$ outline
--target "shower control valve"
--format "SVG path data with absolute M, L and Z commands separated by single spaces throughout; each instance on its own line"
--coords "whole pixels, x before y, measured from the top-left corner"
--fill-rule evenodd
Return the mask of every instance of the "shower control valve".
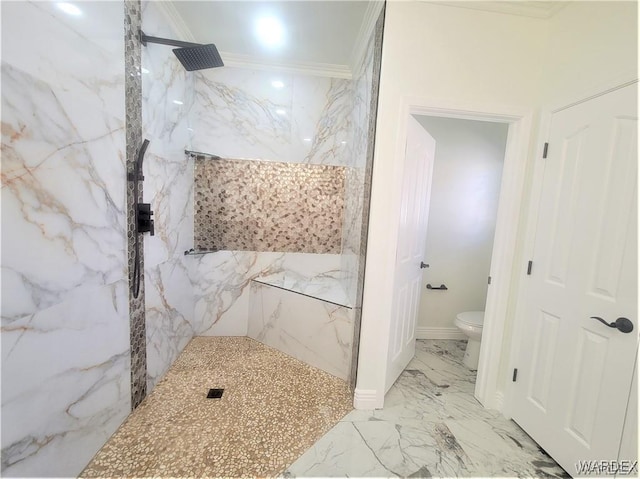
M 138 203 L 138 233 L 144 233 L 149 232 L 151 236 L 154 236 L 154 220 L 150 218 L 152 218 L 153 212 L 149 203 Z

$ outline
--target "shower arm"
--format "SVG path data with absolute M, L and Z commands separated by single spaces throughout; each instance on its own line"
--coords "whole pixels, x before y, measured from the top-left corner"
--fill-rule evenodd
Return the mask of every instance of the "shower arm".
M 192 47 L 202 46 L 201 44 L 181 41 L 150 36 L 145 35 L 141 30 L 140 33 L 140 40 L 142 45 L 146 46 L 147 42 L 152 43 L 167 45 L 185 48 Z
M 210 68 L 223 67 L 224 63 L 215 45 L 211 43 L 207 45 L 170 39 L 149 36 L 145 35 L 143 31 L 139 29 L 139 39 L 142 45 L 147 46 L 147 43 L 154 43 L 179 47 L 173 49 L 173 53 L 188 72 Z

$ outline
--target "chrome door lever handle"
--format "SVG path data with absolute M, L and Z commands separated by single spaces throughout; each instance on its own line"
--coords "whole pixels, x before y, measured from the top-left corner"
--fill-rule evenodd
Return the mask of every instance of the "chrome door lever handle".
M 421 261 L 420 266 L 421 269 L 427 268 L 431 265 L 425 263 Z
M 591 319 L 595 319 L 599 321 L 609 327 L 618 329 L 621 333 L 629 333 L 633 331 L 634 327 L 632 322 L 627 318 L 621 317 L 617 318 L 615 322 L 607 323 L 603 318 L 599 317 L 592 316 Z

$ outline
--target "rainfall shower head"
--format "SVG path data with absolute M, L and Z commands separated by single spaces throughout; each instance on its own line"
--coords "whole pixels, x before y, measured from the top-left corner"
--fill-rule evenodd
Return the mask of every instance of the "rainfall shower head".
M 204 45 L 200 44 L 148 36 L 140 30 L 140 41 L 145 47 L 148 42 L 181 47 L 172 50 L 187 71 L 192 71 L 225 66 L 216 47 L 213 43 Z
M 223 62 L 215 45 L 213 44 L 207 44 L 190 47 L 178 48 L 172 50 L 187 71 L 191 71 L 224 66 Z

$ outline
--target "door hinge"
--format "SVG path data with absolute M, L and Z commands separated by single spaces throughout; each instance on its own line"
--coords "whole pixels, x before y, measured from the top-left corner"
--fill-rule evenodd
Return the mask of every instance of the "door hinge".
M 546 159 L 548 154 L 548 146 L 549 146 L 548 142 L 545 142 L 543 152 L 543 159 Z
M 490 286 L 491 282 L 491 276 L 488 276 L 488 283 Z
M 517 378 L 518 369 L 516 368 L 515 367 L 513 371 L 512 382 L 516 382 Z
M 527 275 L 531 275 L 532 269 L 532 263 L 533 265 L 532 261 L 530 261 L 528 262 L 527 271 Z

